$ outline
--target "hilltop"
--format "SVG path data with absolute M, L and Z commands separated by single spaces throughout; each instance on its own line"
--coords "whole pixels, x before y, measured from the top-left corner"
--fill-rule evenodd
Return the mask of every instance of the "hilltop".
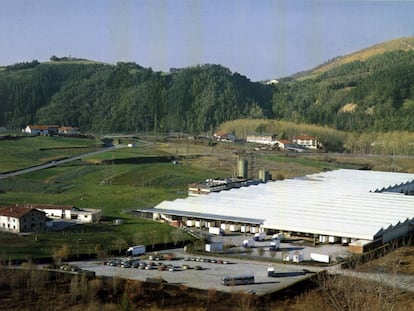
M 298 79 L 304 79 L 314 77 L 319 74 L 321 74 L 340 66 L 357 61 L 363 62 L 371 58 L 382 54 L 387 52 L 400 51 L 414 51 L 414 37 L 402 37 L 394 40 L 383 42 L 361 50 L 347 55 L 342 56 L 338 56 L 310 70 L 297 73 L 293 76 Z

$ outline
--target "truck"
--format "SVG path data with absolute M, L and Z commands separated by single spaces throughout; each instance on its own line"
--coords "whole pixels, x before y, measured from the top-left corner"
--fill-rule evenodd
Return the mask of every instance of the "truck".
M 272 251 L 277 251 L 280 247 L 280 240 L 273 240 L 270 245 L 269 250 Z
M 250 247 L 254 247 L 255 243 L 256 242 L 252 239 L 248 239 L 250 240 L 243 240 L 242 245 L 242 246 L 246 248 Z
M 127 249 L 126 254 L 128 256 L 136 256 L 145 254 L 146 250 L 145 246 L 143 245 L 139 245 L 135 246 L 132 246 Z
M 273 234 L 272 239 L 273 240 L 278 240 L 282 241 L 284 238 L 284 234 L 282 233 L 276 233 L 278 234 Z
M 224 235 L 224 230 L 222 228 L 218 227 L 211 227 L 209 228 L 209 232 L 210 234 L 219 235 Z
M 314 261 L 326 263 L 329 263 L 330 261 L 330 256 L 328 255 L 315 253 L 311 253 L 310 256 L 310 258 Z
M 266 239 L 266 232 L 259 232 L 261 233 L 256 233 L 254 236 L 254 240 L 257 241 L 262 241 Z

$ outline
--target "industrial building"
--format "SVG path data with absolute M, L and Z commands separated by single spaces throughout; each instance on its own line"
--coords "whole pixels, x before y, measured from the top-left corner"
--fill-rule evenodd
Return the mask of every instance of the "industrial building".
M 275 231 L 313 237 L 321 242 L 354 242 L 365 247 L 370 243 L 385 243 L 414 231 L 414 194 L 414 178 L 414 174 L 342 169 L 309 175 L 299 178 L 258 184 L 207 195 L 162 202 L 154 208 L 141 211 L 151 215 L 156 220 L 178 223 L 185 226 L 196 226 L 206 228 L 213 226 L 220 226 L 226 230 L 246 232 Z

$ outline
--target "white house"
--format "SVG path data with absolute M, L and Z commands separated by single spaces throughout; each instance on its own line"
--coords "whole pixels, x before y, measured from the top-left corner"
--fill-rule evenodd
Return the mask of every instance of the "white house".
M 21 131 L 32 135 L 44 135 L 57 134 L 58 132 L 59 126 L 55 125 L 27 125 L 27 127 L 26 128 Z
M 60 219 L 73 220 L 82 223 L 95 223 L 100 221 L 102 214 L 101 210 L 97 209 L 84 209 L 78 208 L 74 206 L 56 205 L 42 205 L 30 205 L 30 207 L 35 208 L 44 212 L 46 216 L 52 219 Z
M 308 135 L 303 135 L 299 136 L 295 136 L 293 140 L 292 141 L 293 143 L 308 149 L 315 149 L 315 151 L 318 147 L 318 140 L 316 137 Z
M 249 142 L 259 144 L 271 145 L 275 145 L 277 142 L 277 135 L 273 135 L 275 134 L 271 135 L 249 135 L 246 137 L 246 141 Z
M 68 126 L 62 126 L 58 128 L 58 134 L 65 135 L 79 135 L 80 133 L 78 129 L 79 128 Z
M 26 206 L 11 206 L 0 209 L 0 230 L 15 233 L 28 232 L 41 231 L 46 228 L 46 224 L 47 218 L 44 212 L 34 208 Z

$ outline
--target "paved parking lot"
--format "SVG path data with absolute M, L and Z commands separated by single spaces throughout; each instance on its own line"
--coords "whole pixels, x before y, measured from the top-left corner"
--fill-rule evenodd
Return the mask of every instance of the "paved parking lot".
M 211 236 L 212 241 L 219 241 L 227 245 L 235 245 L 227 250 L 237 254 L 239 260 L 223 254 L 223 257 L 199 256 L 185 253 L 183 249 L 165 251 L 156 253 L 149 253 L 139 259 L 141 263 L 153 263 L 153 269 L 149 270 L 140 268 L 113 266 L 105 265 L 103 261 L 94 261 L 74 262 L 82 269 L 94 271 L 96 275 L 113 276 L 144 281 L 148 278 L 161 278 L 170 284 L 180 284 L 201 289 L 209 289 L 214 288 L 220 291 L 230 292 L 235 291 L 254 292 L 258 295 L 267 294 L 285 288 L 312 276 L 316 272 L 324 270 L 323 267 L 308 266 L 296 263 L 285 263 L 273 264 L 276 277 L 268 277 L 268 271 L 269 263 L 256 260 L 265 257 L 282 259 L 282 253 L 301 253 L 305 261 L 310 260 L 310 253 L 329 254 L 334 261 L 337 256 L 347 256 L 348 248 L 339 244 L 331 245 L 320 245 L 314 246 L 310 243 L 299 239 L 285 239 L 280 245 L 280 250 L 273 252 L 269 251 L 272 236 L 267 236 L 266 241 L 255 241 L 255 246 L 249 251 L 240 246 L 244 239 L 251 239 L 254 235 L 244 235 L 239 233 L 223 236 Z M 248 274 L 254 275 L 255 283 L 249 285 L 225 286 L 220 283 L 223 276 L 247 275 Z M 159 260 L 160 255 L 165 255 L 169 253 L 177 257 L 173 260 Z M 172 265 L 174 269 L 161 271 L 157 269 L 161 264 Z M 121 262 L 129 259 L 125 257 L 115 259 Z M 263 255 L 259 254 L 260 247 L 264 250 Z M 150 261 L 149 254 L 154 257 Z M 184 264 L 188 267 L 183 268 Z M 246 259 L 242 260 L 245 255 Z
M 258 262 L 228 259 L 228 263 L 207 262 L 206 259 L 216 261 L 224 258 L 203 256 L 203 261 L 188 261 L 188 254 L 175 250 L 174 253 L 177 259 L 173 260 L 152 260 L 156 266 L 161 263 L 166 264 L 170 264 L 175 267 L 175 271 L 160 271 L 155 268 L 150 270 L 135 268 L 123 268 L 119 266 L 109 266 L 104 264 L 103 261 L 85 261 L 72 263 L 83 269 L 93 271 L 98 275 L 105 276 L 113 276 L 144 281 L 148 278 L 161 278 L 171 284 L 180 284 L 201 289 L 206 289 L 215 288 L 220 291 L 230 292 L 235 291 L 250 292 L 254 291 L 257 295 L 261 295 L 276 291 L 292 285 L 313 275 L 313 273 L 305 273 L 302 266 L 280 264 L 274 265 L 277 277 L 269 277 L 267 272 L 268 264 Z M 243 274 L 253 274 L 255 278 L 255 283 L 250 285 L 227 286 L 220 284 L 221 278 L 226 275 L 231 276 L 240 275 Z M 147 264 L 151 261 L 147 259 L 139 259 Z M 182 269 L 183 265 L 188 265 L 189 269 Z M 196 265 L 202 268 L 200 270 L 195 270 Z M 193 260 L 198 256 L 190 256 Z M 120 260 L 125 260 L 128 258 L 117 258 Z M 316 271 L 321 269 L 313 269 Z

